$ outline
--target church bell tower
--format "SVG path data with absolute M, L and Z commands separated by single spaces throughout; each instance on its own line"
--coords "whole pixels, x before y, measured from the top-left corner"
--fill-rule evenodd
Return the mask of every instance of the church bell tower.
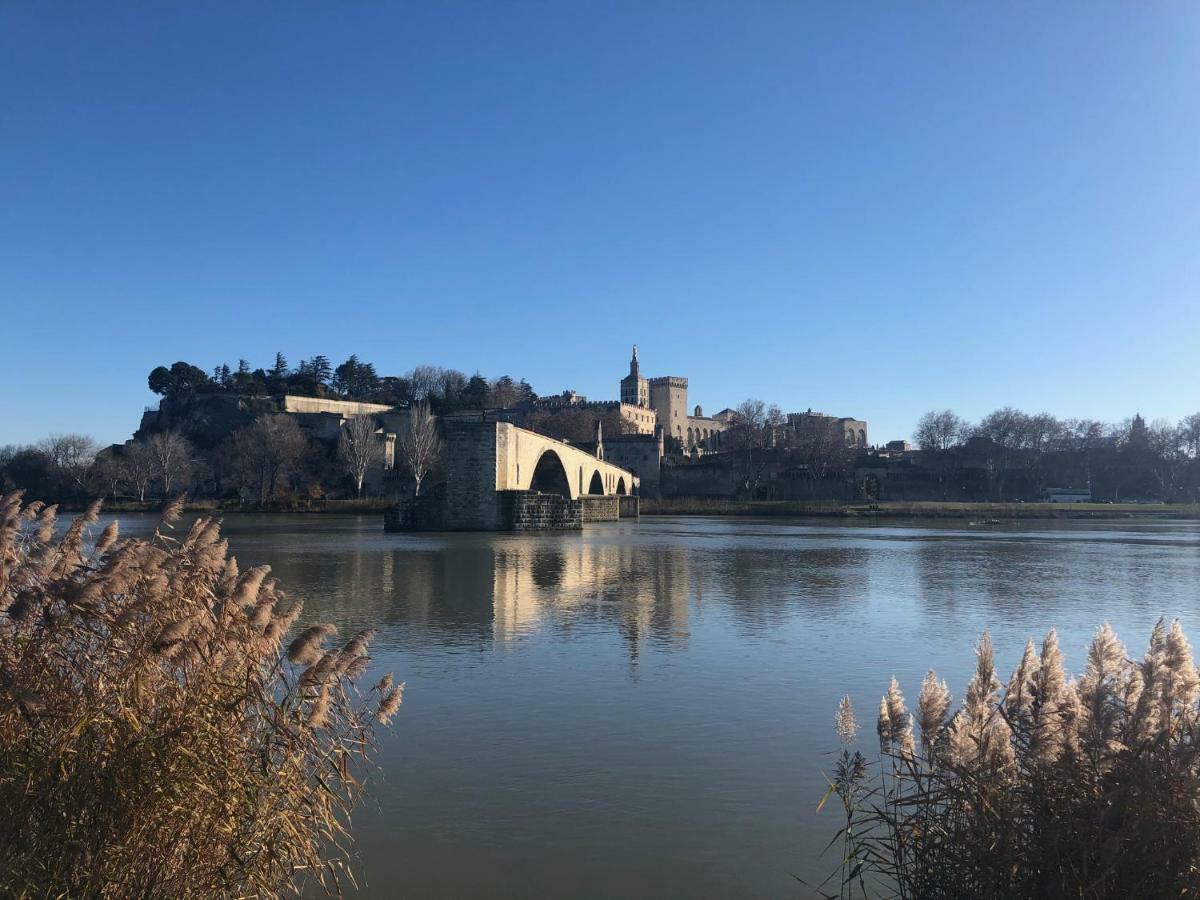
M 649 408 L 649 381 L 640 375 L 636 343 L 633 348 L 629 374 L 620 381 L 620 398 L 622 403 L 645 408 Z

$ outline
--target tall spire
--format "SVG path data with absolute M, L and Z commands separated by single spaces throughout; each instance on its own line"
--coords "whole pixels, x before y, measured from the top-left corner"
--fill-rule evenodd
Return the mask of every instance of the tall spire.
M 630 374 L 635 377 L 639 375 L 639 364 L 637 354 L 637 345 L 633 344 L 631 364 L 630 367 Z

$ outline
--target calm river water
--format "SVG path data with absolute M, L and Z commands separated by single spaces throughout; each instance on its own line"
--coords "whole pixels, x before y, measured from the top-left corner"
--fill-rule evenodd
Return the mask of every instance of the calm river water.
M 345 631 L 376 624 L 375 666 L 409 683 L 402 713 L 382 737 L 372 801 L 355 815 L 363 897 L 805 897 L 813 894 L 793 877 L 820 881 L 836 861 L 819 853 L 838 826 L 832 813 L 815 813 L 836 739 L 832 721 L 838 698 L 849 693 L 871 737 L 880 694 L 894 673 L 913 704 L 926 668 L 937 667 L 959 699 L 973 664 L 972 643 L 984 628 L 991 630 L 1003 678 L 1016 662 L 1025 639 L 1057 625 L 1069 665 L 1079 671 L 1093 627 L 1108 619 L 1138 657 L 1157 616 L 1178 616 L 1200 644 L 1200 524 L 1163 522 L 860 526 L 806 522 L 671 517 L 588 527 L 581 535 L 385 535 L 376 516 L 229 516 L 225 530 L 243 567 L 268 562 L 291 595 L 306 601 L 305 620 L 332 620 Z

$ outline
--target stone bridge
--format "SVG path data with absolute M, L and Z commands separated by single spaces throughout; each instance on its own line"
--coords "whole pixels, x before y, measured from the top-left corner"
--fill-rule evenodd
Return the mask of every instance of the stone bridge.
M 496 465 L 496 490 L 526 490 L 546 494 L 556 494 L 576 500 L 584 496 L 626 495 L 636 493 L 637 477 L 631 472 L 603 460 L 587 450 L 510 424 L 497 422 L 495 428 L 497 454 Z M 458 428 L 457 423 L 448 427 Z
M 636 514 L 636 500 L 620 501 L 621 496 L 635 495 L 640 487 L 637 475 L 603 460 L 602 448 L 596 453 L 501 421 L 489 413 L 458 413 L 444 417 L 446 483 L 443 507 L 432 511 L 436 526 L 424 526 L 425 512 L 398 510 L 388 525 L 397 529 L 439 527 L 449 530 L 506 530 L 532 528 L 579 528 L 584 521 L 614 519 L 623 514 Z

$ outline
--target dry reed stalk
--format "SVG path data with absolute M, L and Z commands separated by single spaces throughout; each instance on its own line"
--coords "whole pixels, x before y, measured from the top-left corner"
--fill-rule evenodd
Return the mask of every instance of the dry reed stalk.
M 944 726 L 950 694 L 932 671 L 925 677 L 918 706 L 922 753 L 917 757 L 905 749 L 903 697 L 894 679 L 880 705 L 878 733 L 884 754 L 878 787 L 870 788 L 866 766 L 854 766 L 841 720 L 848 698 L 839 706 L 838 733 L 844 747 L 829 790 L 842 798 L 846 819 L 838 835 L 843 845 L 838 896 L 956 897 L 979 896 L 1002 898 L 1051 897 L 1110 898 L 1200 896 L 1200 674 L 1180 622 L 1155 624 L 1144 659 L 1135 665 L 1109 625 L 1100 626 L 1090 645 L 1082 678 L 1068 678 L 1055 631 L 1047 633 L 1039 657 L 1030 641 L 1002 697 L 995 674 L 990 638 L 985 632 L 976 648 L 977 666 L 960 707 Z
M 258 566 L 240 575 L 214 519 L 199 518 L 181 539 L 167 533 L 182 515 L 182 501 L 171 503 L 150 540 L 119 540 L 115 522 L 104 529 L 89 556 L 84 557 L 85 534 L 99 510 L 92 507 L 52 543 L 57 510 L 10 495 L 0 498 L 0 801 L 6 814 L 0 825 L 0 894 L 7 896 L 179 897 L 276 896 L 314 886 L 334 890 L 348 876 L 347 817 L 361 790 L 374 724 L 389 721 L 401 702 L 397 687 L 360 700 L 352 682 L 366 671 L 368 633 L 360 633 L 340 651 L 323 647 L 333 626 L 312 626 L 300 636 L 300 659 L 281 648 L 300 612 Z M 302 681 L 313 663 L 326 662 L 312 688 Z

